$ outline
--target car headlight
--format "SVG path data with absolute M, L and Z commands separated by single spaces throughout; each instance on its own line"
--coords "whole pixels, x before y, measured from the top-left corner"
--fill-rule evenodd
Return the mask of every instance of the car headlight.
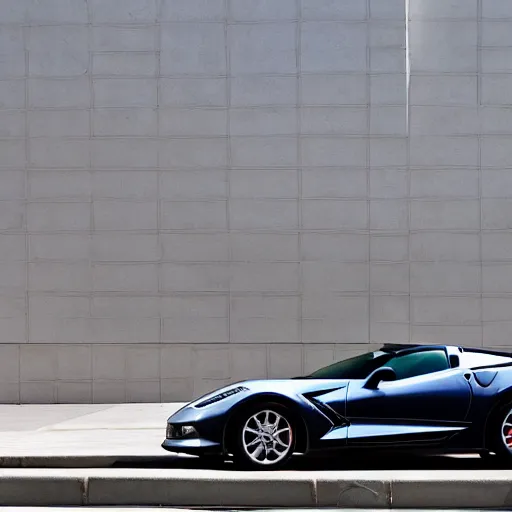
M 250 390 L 244 386 L 238 386 L 218 394 L 196 404 L 195 407 L 198 408 L 206 407 L 207 406 L 244 391 Z
M 176 439 L 188 437 L 196 437 L 197 433 L 196 429 L 192 426 L 188 425 L 176 425 L 168 424 L 166 434 L 167 439 Z

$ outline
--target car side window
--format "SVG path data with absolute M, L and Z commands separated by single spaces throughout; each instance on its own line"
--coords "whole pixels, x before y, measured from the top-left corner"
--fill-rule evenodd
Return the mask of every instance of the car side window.
M 432 373 L 448 369 L 450 367 L 446 353 L 441 350 L 432 350 L 430 351 L 418 352 L 396 357 L 389 361 L 385 366 L 392 368 L 395 372 L 398 380 Z

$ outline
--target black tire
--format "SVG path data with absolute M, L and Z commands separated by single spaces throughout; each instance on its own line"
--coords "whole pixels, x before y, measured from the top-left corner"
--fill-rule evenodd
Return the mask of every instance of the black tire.
M 489 450 L 494 453 L 499 460 L 512 464 L 512 402 L 509 402 L 498 409 L 489 422 L 488 429 Z M 506 426 L 504 422 L 511 423 L 510 427 Z M 509 447 L 507 447 L 507 438 L 509 443 Z
M 230 431 L 233 437 L 232 441 L 233 461 L 237 468 L 251 470 L 274 470 L 283 468 L 289 461 L 295 450 L 297 433 L 296 422 L 290 410 L 280 404 L 274 403 L 259 403 L 246 408 L 235 418 L 233 427 Z M 246 431 L 247 427 L 255 429 L 257 424 L 251 419 L 258 415 L 265 417 L 266 411 L 270 411 L 269 422 L 274 424 L 278 414 L 281 419 L 277 430 L 289 428 L 289 435 L 285 432 L 278 434 L 279 440 L 288 445 L 287 449 L 270 438 L 276 438 L 270 434 L 264 434 L 266 442 L 259 440 L 257 435 Z M 255 457 L 255 453 L 251 455 L 252 447 L 247 448 L 247 444 L 255 441 L 254 447 L 263 446 L 259 456 Z M 282 450 L 284 454 L 276 455 L 274 447 L 278 450 Z

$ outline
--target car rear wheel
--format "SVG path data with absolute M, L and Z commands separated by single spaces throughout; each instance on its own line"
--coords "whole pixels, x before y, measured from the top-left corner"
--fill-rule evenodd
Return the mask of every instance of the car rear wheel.
M 490 440 L 491 441 L 490 448 L 499 458 L 507 460 L 509 463 L 512 462 L 512 403 L 509 403 L 501 408 L 496 416 L 494 421 L 491 422 L 490 427 L 491 431 Z
M 295 428 L 291 413 L 284 407 L 278 404 L 262 404 L 245 411 L 239 417 L 233 433 L 236 437 L 234 445 L 234 462 L 238 465 L 248 469 L 254 469 L 267 470 L 281 468 L 288 462 L 294 451 L 296 440 Z

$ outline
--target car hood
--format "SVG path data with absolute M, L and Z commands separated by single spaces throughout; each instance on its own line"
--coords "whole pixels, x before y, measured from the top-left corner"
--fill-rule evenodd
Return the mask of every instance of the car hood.
M 335 380 L 300 378 L 295 379 L 253 380 L 241 381 L 224 387 L 211 392 L 193 401 L 190 405 L 195 406 L 225 393 L 235 392 L 233 396 L 245 393 L 253 394 L 260 393 L 281 394 L 279 395 L 294 396 L 301 395 L 305 393 L 328 391 L 342 388 L 348 386 L 349 380 Z M 235 391 L 240 389 L 240 392 Z

